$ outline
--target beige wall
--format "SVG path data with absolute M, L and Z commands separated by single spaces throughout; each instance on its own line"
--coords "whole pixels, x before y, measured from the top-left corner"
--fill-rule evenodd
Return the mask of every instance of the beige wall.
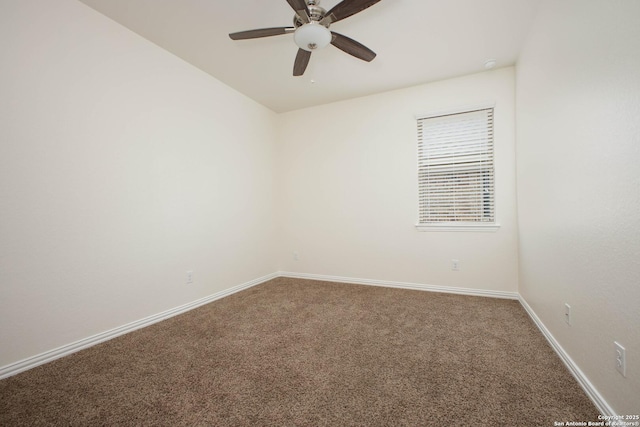
M 517 291 L 517 259 L 514 130 L 514 68 L 505 68 L 488 72 L 292 112 L 280 115 L 278 186 L 282 217 L 280 257 L 281 269 L 291 272 L 379 280 L 513 292 Z M 417 221 L 417 127 L 414 115 L 495 101 L 497 219 L 502 228 L 496 233 L 468 232 L 418 232 L 414 226 Z M 461 260 L 461 272 L 451 272 L 451 259 Z M 299 261 L 294 261 L 293 252 L 299 253 Z
M 618 414 L 638 414 L 640 410 L 640 124 L 640 2 L 633 0 L 600 1 L 596 0 L 552 0 L 543 3 L 517 67 L 517 152 L 520 253 L 520 292 L 560 344 Z M 627 348 L 627 379 L 614 370 L 614 343 L 616 339 Z M 564 322 L 564 302 L 572 306 L 572 327 Z
M 0 1 L 0 367 L 10 363 L 186 303 L 278 270 L 275 255 L 270 249 L 274 239 L 273 178 L 275 114 L 75 0 L 39 1 Z M 185 285 L 186 270 L 194 270 L 194 284 Z

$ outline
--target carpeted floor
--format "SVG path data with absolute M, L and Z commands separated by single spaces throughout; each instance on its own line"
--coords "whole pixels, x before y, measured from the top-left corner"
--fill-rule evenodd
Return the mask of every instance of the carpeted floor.
M 39 425 L 204 425 L 219 426 L 264 425 L 354 426 L 553 426 L 554 421 L 596 421 L 598 412 L 542 336 L 517 301 L 313 281 L 279 278 L 162 322 L 0 381 L 0 426 Z

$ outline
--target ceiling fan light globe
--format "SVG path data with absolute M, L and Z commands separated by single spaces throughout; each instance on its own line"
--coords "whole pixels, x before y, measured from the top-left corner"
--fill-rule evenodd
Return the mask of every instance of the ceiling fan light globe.
M 294 42 L 302 49 L 309 51 L 320 49 L 326 46 L 331 42 L 332 36 L 330 31 L 326 27 L 315 22 L 310 22 L 297 28 L 294 34 Z

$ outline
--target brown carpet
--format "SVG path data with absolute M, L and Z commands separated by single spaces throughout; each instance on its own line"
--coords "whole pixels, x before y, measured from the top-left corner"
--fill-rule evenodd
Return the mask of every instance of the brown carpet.
M 517 301 L 313 281 L 279 278 L 162 322 L 0 381 L 0 426 L 37 425 L 178 425 L 441 426 L 552 426 L 555 421 L 596 421 L 597 411 Z

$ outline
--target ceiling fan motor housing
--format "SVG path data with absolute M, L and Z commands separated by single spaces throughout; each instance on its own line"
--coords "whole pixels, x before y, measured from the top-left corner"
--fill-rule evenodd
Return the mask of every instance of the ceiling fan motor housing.
M 314 2 L 310 1 L 308 5 L 309 16 L 310 22 L 319 22 L 324 18 L 326 14 L 326 10 L 318 5 L 318 1 Z M 297 28 L 301 26 L 305 23 L 298 15 L 294 15 L 293 20 L 294 26 Z

